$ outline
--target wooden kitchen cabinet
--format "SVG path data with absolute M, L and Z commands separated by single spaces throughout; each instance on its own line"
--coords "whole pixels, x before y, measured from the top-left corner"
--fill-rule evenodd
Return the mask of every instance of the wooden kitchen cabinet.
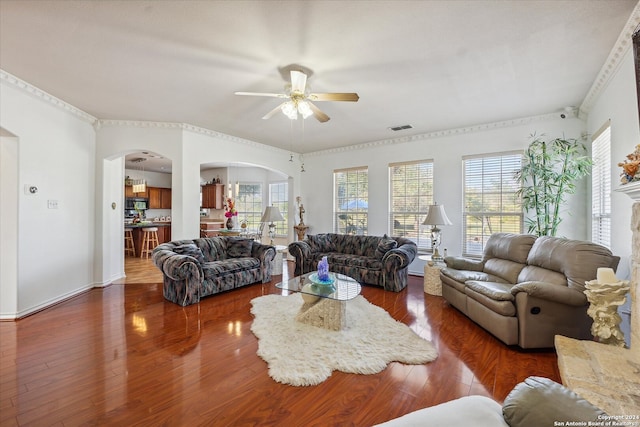
M 171 209 L 171 188 L 148 187 L 149 199 L 149 209 Z
M 218 209 L 223 209 L 224 205 L 224 184 L 208 184 L 202 186 L 202 201 L 201 208 Z
M 133 186 L 127 185 L 125 185 L 125 198 L 132 198 L 136 197 L 143 198 L 148 198 L 149 196 L 149 187 L 146 187 L 146 188 L 145 192 L 134 193 L 133 190 Z

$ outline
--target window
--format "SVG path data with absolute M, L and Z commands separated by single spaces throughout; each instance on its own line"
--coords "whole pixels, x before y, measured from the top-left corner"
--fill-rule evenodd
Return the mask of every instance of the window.
M 611 224 L 611 164 L 610 131 L 610 121 L 607 122 L 594 136 L 592 146 L 592 158 L 593 162 L 592 177 L 592 241 L 610 248 Z
M 522 153 L 511 152 L 481 156 L 471 156 L 463 157 L 464 182 L 463 197 L 463 254 L 467 256 L 481 256 L 483 252 L 486 241 L 491 234 L 498 232 L 522 233 L 523 225 L 523 214 L 520 198 L 516 193 L 520 187 L 514 176 L 515 171 L 521 169 L 522 159 Z
M 248 229 L 255 229 L 259 228 L 261 218 L 263 213 L 262 192 L 262 183 L 239 183 L 239 189 L 236 204 L 236 209 L 238 212 L 238 217 L 239 221 L 246 221 Z
M 368 224 L 368 167 L 354 168 L 334 171 L 334 231 L 337 233 L 366 235 Z
M 278 208 L 285 220 L 281 221 L 275 222 L 276 226 L 275 233 L 278 236 L 286 236 L 288 233 L 288 182 L 282 182 L 278 183 L 269 183 L 269 205 L 278 207 Z
M 403 236 L 415 242 L 420 250 L 431 250 L 431 240 L 430 231 L 421 226 L 428 212 L 428 207 L 433 204 L 433 160 L 427 160 L 412 162 L 389 164 L 390 211 L 389 216 L 389 226 L 390 234 L 394 236 Z

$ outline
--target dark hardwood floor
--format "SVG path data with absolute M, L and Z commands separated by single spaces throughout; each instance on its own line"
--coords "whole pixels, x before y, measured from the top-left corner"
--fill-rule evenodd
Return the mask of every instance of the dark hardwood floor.
M 525 351 L 504 345 L 438 297 L 423 294 L 422 277 L 411 276 L 408 288 L 398 294 L 373 287 L 364 287 L 362 293 L 370 302 L 382 307 L 421 336 L 434 342 L 440 356 L 432 363 L 414 366 L 392 363 L 383 372 L 373 375 L 359 375 L 336 372 L 324 383 L 311 387 L 295 387 L 276 383 L 268 376 L 266 363 L 256 355 L 258 341 L 251 332 L 250 300 L 257 296 L 281 292 L 273 285 L 282 279 L 277 275 L 270 284 L 258 284 L 206 298 L 199 304 L 184 308 L 163 300 L 161 282 L 139 283 L 144 276 L 158 279 L 157 270 L 149 261 L 127 260 L 127 279 L 101 289 L 95 289 L 16 322 L 0 322 L 0 426 L 71 426 L 87 425 L 246 426 L 319 426 L 336 425 L 370 426 L 415 410 L 472 394 L 486 395 L 501 403 L 514 385 L 533 374 L 560 381 L 555 351 Z M 285 277 L 293 272 L 291 263 L 285 271 Z

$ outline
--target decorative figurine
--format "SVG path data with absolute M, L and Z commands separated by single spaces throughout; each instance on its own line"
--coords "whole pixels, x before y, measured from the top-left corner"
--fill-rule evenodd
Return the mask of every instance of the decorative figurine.
M 329 274 L 329 268 L 328 261 L 326 256 L 323 256 L 321 260 L 318 264 L 318 279 L 323 282 L 329 282 L 330 279 Z
M 625 347 L 624 335 L 619 326 L 621 318 L 617 311 L 618 307 L 625 302 L 626 294 L 630 288 L 628 280 L 620 280 L 616 278 L 614 271 L 610 268 L 598 268 L 597 273 L 597 280 L 585 281 L 585 288 L 584 292 L 590 304 L 587 313 L 593 320 L 591 331 L 592 335 L 597 338 L 600 343 L 608 344 L 620 347 Z

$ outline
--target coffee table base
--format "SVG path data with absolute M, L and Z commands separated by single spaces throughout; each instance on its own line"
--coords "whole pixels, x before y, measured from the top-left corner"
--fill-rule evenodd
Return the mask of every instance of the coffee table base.
M 305 302 L 296 317 L 297 321 L 314 326 L 336 331 L 343 330 L 346 326 L 346 301 L 342 301 L 324 298 L 320 298 L 314 302 Z

